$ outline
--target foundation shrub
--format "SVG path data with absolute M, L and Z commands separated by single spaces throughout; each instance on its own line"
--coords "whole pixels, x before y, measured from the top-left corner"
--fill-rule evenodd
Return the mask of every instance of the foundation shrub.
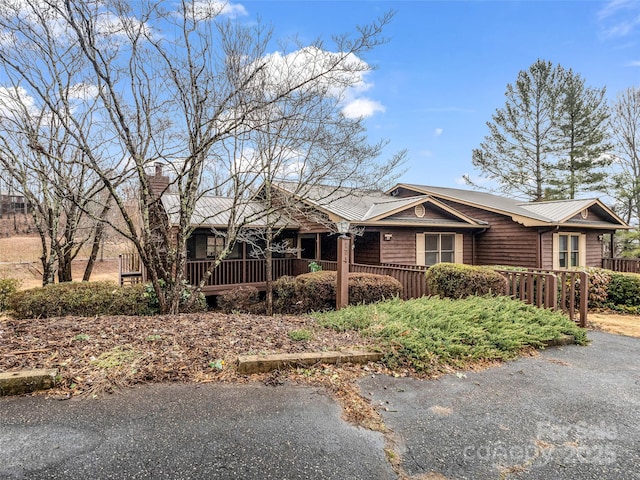
M 259 310 L 261 304 L 258 290 L 252 286 L 242 286 L 230 290 L 221 292 L 217 299 L 217 306 L 225 313 L 241 312 L 248 313 L 253 313 L 257 310 Z
M 392 276 L 362 273 L 349 273 L 349 305 L 369 304 L 401 296 L 403 289 L 402 284 Z
M 471 296 L 498 295 L 506 295 L 508 291 L 507 279 L 503 276 L 489 267 L 447 263 L 440 263 L 429 268 L 426 273 L 426 279 L 429 292 L 433 295 L 437 295 L 441 297 L 459 299 Z
M 620 307 L 634 307 L 632 308 L 622 308 L 622 310 L 631 311 L 640 307 L 640 275 L 632 273 L 611 272 L 611 277 L 608 285 L 607 298 L 607 305 L 613 308 Z

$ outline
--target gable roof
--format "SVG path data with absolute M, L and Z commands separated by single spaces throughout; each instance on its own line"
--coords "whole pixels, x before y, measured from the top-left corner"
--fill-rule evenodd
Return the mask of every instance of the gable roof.
M 201 196 L 197 201 L 191 217 L 190 225 L 218 228 L 227 228 L 234 205 L 234 200 L 228 197 L 212 196 Z M 258 228 L 266 226 L 267 212 L 263 204 L 258 201 L 248 200 L 240 204 L 236 203 L 236 224 L 250 228 Z M 164 193 L 161 198 L 162 204 L 168 216 L 170 226 L 179 224 L 180 198 L 178 194 Z M 276 228 L 288 226 L 294 228 L 298 226 L 296 222 L 280 214 L 275 224 Z
M 345 220 L 358 225 L 383 225 L 387 224 L 415 226 L 428 225 L 432 227 L 438 225 L 477 228 L 486 226 L 486 222 L 475 220 L 430 196 L 426 195 L 419 195 L 403 198 L 394 197 L 380 190 L 370 190 L 354 188 L 322 185 L 307 186 L 301 194 L 296 194 L 294 189 L 299 185 L 282 182 L 274 186 L 325 213 L 334 221 Z M 394 214 L 424 203 L 429 203 L 438 209 L 446 212 L 449 218 L 438 219 L 428 218 L 388 218 Z
M 445 187 L 438 187 L 410 184 L 398 184 L 388 192 L 392 192 L 398 188 L 402 188 L 425 195 L 432 195 L 436 197 L 504 215 L 510 216 L 513 220 L 526 226 L 556 226 L 574 224 L 586 227 L 617 229 L 625 229 L 629 227 L 624 221 L 598 199 L 582 199 L 536 202 L 525 202 L 489 193 Z M 577 215 L 586 209 L 592 209 L 604 220 L 598 221 L 573 219 Z

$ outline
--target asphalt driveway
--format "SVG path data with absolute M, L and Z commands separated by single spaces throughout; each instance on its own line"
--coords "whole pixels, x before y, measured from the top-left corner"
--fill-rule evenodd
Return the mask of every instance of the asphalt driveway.
M 383 377 L 367 378 L 361 382 L 361 389 L 381 406 L 386 425 L 398 434 L 401 444 L 404 471 L 411 475 L 432 474 L 432 478 L 473 479 L 525 478 L 530 479 L 640 479 L 640 339 L 590 331 L 591 345 L 586 347 L 571 346 L 546 350 L 537 357 L 520 359 L 489 370 L 446 376 L 434 381 Z
M 260 384 L 234 385 L 147 385 L 102 398 L 61 401 L 37 397 L 0 398 L 0 478 L 5 479 L 147 479 L 378 479 L 397 478 L 386 459 L 383 435 L 349 425 L 341 419 L 339 406 L 321 389 L 298 386 L 267 387 Z M 640 479 L 640 339 L 591 332 L 591 346 L 552 348 L 533 358 L 524 358 L 481 372 L 465 372 L 432 381 L 375 376 L 360 381 L 363 393 L 381 406 L 387 426 L 393 430 L 406 476 L 424 479 Z

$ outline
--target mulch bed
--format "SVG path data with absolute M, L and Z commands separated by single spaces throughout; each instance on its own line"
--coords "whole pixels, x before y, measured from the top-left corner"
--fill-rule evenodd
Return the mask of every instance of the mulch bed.
M 246 354 L 293 353 L 368 347 L 372 342 L 354 332 L 337 332 L 317 326 L 313 318 L 305 316 L 279 316 L 275 317 L 208 312 L 201 314 L 144 317 L 106 316 L 89 318 L 81 317 L 67 317 L 20 320 L 9 318 L 0 319 L 0 372 L 36 368 L 58 368 L 61 378 L 58 392 L 74 395 L 110 391 L 117 387 L 149 382 L 183 381 L 196 382 L 227 381 L 240 381 L 257 378 L 237 374 L 234 365 L 238 355 Z M 290 338 L 289 331 L 306 330 L 313 333 L 311 340 L 295 341 Z M 273 374 L 263 376 L 266 382 L 273 381 Z

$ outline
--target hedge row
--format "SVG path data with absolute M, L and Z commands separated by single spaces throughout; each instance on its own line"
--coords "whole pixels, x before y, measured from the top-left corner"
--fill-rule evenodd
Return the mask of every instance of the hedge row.
M 68 282 L 70 283 L 53 284 L 41 287 L 12 293 L 8 299 L 8 307 L 16 318 L 43 318 L 61 316 L 129 315 L 148 315 L 157 313 L 157 298 L 150 285 L 119 286 L 112 282 Z M 200 311 L 207 308 L 203 295 L 193 303 L 190 311 Z M 183 300 L 189 299 L 190 291 L 183 292 Z
M 334 309 L 336 304 L 336 271 L 318 271 L 300 275 L 296 277 L 284 276 L 275 281 L 273 285 L 273 305 L 275 313 L 291 314 L 315 311 L 324 311 Z M 353 305 L 374 303 L 402 295 L 402 284 L 391 276 L 360 273 L 349 273 L 349 304 Z M 264 303 L 259 301 L 258 291 L 253 287 L 241 287 L 223 293 L 217 297 L 217 306 L 227 313 L 236 311 L 240 312 L 253 313 L 264 311 Z
M 617 272 L 603 269 L 593 268 L 588 270 L 589 276 L 589 307 L 594 308 L 608 308 L 630 313 L 640 313 L 640 274 Z

